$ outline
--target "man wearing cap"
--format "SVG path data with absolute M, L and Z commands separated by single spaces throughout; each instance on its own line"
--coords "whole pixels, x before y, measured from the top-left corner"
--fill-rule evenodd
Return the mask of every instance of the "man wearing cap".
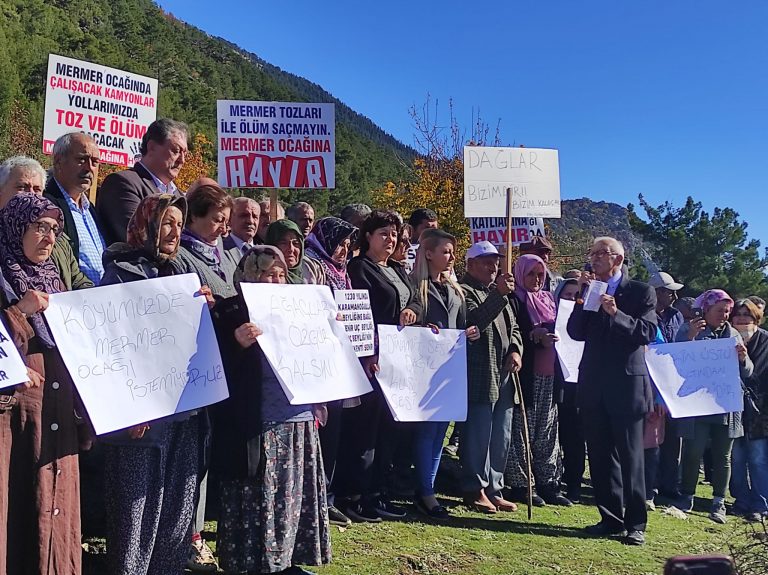
M 468 345 L 467 357 L 468 371 L 468 410 L 459 450 L 461 466 L 461 484 L 465 504 L 471 508 L 486 513 L 516 510 L 516 505 L 502 498 L 503 475 L 510 446 L 514 396 L 514 387 L 509 374 L 518 372 L 522 364 L 522 337 L 507 296 L 514 290 L 513 276 L 499 271 L 500 254 L 490 242 L 482 241 L 471 246 L 466 255 L 466 272 L 462 281 L 467 307 L 467 325 L 476 325 L 481 333 L 480 339 Z
M 551 242 L 544 237 L 540 236 L 534 236 L 532 240 L 528 242 L 521 243 L 519 247 L 520 255 L 532 254 L 541 258 L 547 266 L 547 271 L 542 290 L 547 291 L 553 291 L 561 279 L 553 277 L 549 268 L 549 262 L 553 249 Z
M 677 420 L 673 419 L 667 414 L 665 419 L 664 440 L 660 447 L 658 463 L 658 473 L 656 477 L 659 488 L 659 493 L 663 496 L 675 500 L 681 496 L 678 489 L 682 439 L 678 431 Z M 677 299 L 677 292 L 685 286 L 675 281 L 671 275 L 663 271 L 659 271 L 650 277 L 648 284 L 655 289 L 657 301 L 656 310 L 658 326 L 665 342 L 674 342 L 676 333 L 685 320 L 682 313 L 673 305 Z M 646 457 L 646 466 L 654 464 Z M 653 486 L 646 486 L 646 490 L 649 494 Z M 651 472 L 646 474 L 647 479 L 655 474 Z

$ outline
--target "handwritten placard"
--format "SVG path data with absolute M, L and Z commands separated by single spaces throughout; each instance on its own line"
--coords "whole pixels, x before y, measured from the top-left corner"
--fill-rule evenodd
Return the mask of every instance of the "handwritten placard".
M 341 321 L 357 356 L 362 357 L 374 355 L 374 326 L 368 290 L 362 290 L 335 290 L 334 295 Z
M 395 326 L 379 324 L 378 328 L 379 340 L 379 361 L 380 371 L 377 378 L 393 416 L 398 421 L 465 421 L 467 413 L 467 375 L 466 336 L 463 330 L 441 329 L 437 335 L 430 328 L 412 327 L 399 328 Z
M 218 345 L 205 298 L 194 295 L 201 289 L 198 275 L 186 274 L 51 295 L 45 315 L 65 364 L 83 400 L 97 435 L 212 404 L 227 398 L 228 391 Z
M 318 403 L 360 396 L 373 391 L 341 323 L 336 319 L 337 307 L 333 296 L 328 286 L 243 283 L 241 289 L 249 310 L 250 320 L 264 331 L 258 338 L 258 342 L 275 373 L 290 403 L 296 405 Z
M 728 338 L 653 345 L 649 346 L 645 358 L 650 375 L 668 408 L 672 418 L 700 416 L 743 411 L 743 395 L 740 377 L 735 338 Z
M 507 213 L 507 189 L 511 189 L 511 217 L 561 218 L 560 195 L 559 162 L 558 151 L 553 149 L 496 147 L 466 146 L 464 150 L 464 209 L 466 217 L 496 217 Z
M 0 389 L 20 384 L 28 381 L 27 370 L 25 365 L 10 335 L 1 319 L 0 321 Z
M 583 354 L 584 346 L 584 342 L 576 341 L 571 338 L 567 331 L 567 324 L 575 306 L 575 302 L 563 299 L 559 302 L 555 328 L 555 333 L 560 339 L 555 343 L 555 347 L 564 378 L 566 382 L 574 383 L 578 383 L 579 367 Z

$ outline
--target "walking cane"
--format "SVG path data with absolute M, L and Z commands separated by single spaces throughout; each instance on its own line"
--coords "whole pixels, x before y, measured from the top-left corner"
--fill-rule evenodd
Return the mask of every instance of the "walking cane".
M 532 467 L 532 453 L 530 441 L 529 431 L 521 381 L 517 372 L 513 372 L 512 375 L 514 382 L 515 392 L 519 398 L 523 422 L 523 433 L 525 452 L 525 457 L 527 468 L 527 516 L 530 521 L 532 518 L 532 504 L 533 490 Z

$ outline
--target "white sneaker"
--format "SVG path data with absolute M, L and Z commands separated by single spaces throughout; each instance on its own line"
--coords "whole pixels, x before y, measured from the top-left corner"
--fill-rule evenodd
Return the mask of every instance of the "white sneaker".
M 218 570 L 218 565 L 213 553 L 203 538 L 192 542 L 190 550 L 190 555 L 187 562 L 187 568 L 196 572 L 214 572 Z

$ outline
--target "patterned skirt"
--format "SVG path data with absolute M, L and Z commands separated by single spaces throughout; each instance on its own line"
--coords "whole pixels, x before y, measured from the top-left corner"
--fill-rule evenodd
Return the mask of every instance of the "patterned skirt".
M 220 489 L 221 505 L 217 544 L 220 566 L 227 572 L 244 572 L 276 573 L 295 565 L 319 565 L 331 562 L 331 552 L 325 480 L 317 430 L 314 421 L 292 423 L 264 424 L 262 435 L 262 472 L 255 478 L 222 482 Z

